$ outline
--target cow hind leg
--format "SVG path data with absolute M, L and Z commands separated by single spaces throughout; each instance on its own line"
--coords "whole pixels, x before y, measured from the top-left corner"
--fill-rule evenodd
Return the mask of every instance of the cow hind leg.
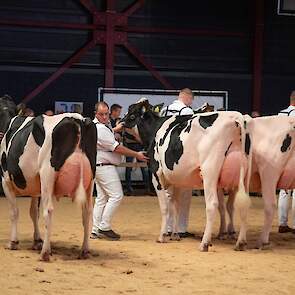
M 50 240 L 52 228 L 52 219 L 53 211 L 52 194 L 48 193 L 46 194 L 42 194 L 42 200 L 43 212 L 45 227 L 45 231 L 43 247 L 42 248 L 40 260 L 43 261 L 48 261 L 50 260 L 51 250 Z
M 221 240 L 227 239 L 226 238 L 227 233 L 226 230 L 226 220 L 224 204 L 224 194 L 222 189 L 218 189 L 217 191 L 218 199 L 218 209 L 220 217 L 220 223 L 219 232 L 217 238 Z
M 276 204 L 276 196 L 275 191 L 276 191 L 275 187 L 270 187 L 268 181 L 268 187 L 264 186 L 262 188 L 262 192 L 264 204 L 264 224 L 263 226 L 261 235 L 257 245 L 257 248 L 262 249 L 269 249 L 270 247 L 269 237 L 275 212 Z
M 171 235 L 170 240 L 180 241 L 179 230 L 178 226 L 179 222 L 180 203 L 180 197 L 177 191 L 177 189 L 175 189 L 174 192 L 174 194 L 170 200 L 170 204 L 172 208 L 172 212 L 170 214 L 172 213 L 173 219 L 173 227 Z
M 236 234 L 234 226 L 234 203 L 236 191 L 230 189 L 228 199 L 226 205 L 227 212 L 229 217 L 229 222 L 227 226 L 227 233 L 229 238 L 231 239 L 235 239 L 235 234 Z
M 89 236 L 91 227 L 92 227 L 90 223 L 92 222 L 92 199 L 93 187 L 93 183 L 90 188 L 87 192 L 87 201 L 83 204 L 82 205 L 82 220 L 83 224 L 84 232 L 83 242 L 81 252 L 79 256 L 79 259 L 85 259 L 89 258 L 89 252 L 90 254 L 89 247 Z
M 212 246 L 211 241 L 213 226 L 218 206 L 218 198 L 217 194 L 216 185 L 210 183 L 210 185 L 206 185 L 204 182 L 204 188 L 206 207 L 206 224 L 204 234 L 199 248 L 201 252 L 206 252 L 209 250 L 209 246 Z M 211 188 L 215 187 L 215 189 Z
M 168 194 L 165 190 L 164 190 L 157 191 L 157 193 L 159 202 L 162 220 L 161 224 L 161 228 L 159 237 L 157 241 L 157 242 L 164 243 L 168 242 L 167 224 L 168 218 L 168 202 L 169 202 L 168 198 Z
M 11 192 L 6 184 L 2 180 L 2 184 L 4 192 L 9 204 L 10 216 L 11 227 L 10 240 L 5 248 L 11 250 L 17 250 L 19 242 L 17 236 L 17 226 L 19 215 L 19 210 L 17 207 L 16 200 L 16 196 Z
M 157 242 L 161 243 L 165 243 L 168 242 L 168 234 L 167 230 L 168 218 L 168 214 L 169 206 L 168 208 L 169 203 L 168 196 L 168 192 L 163 189 L 158 189 L 158 182 L 153 173 L 152 180 L 153 184 L 157 194 L 161 213 L 161 228 L 159 238 L 158 236 Z
M 30 211 L 30 215 L 33 223 L 34 229 L 33 242 L 32 249 L 35 250 L 40 250 L 42 249 L 43 241 L 41 238 L 40 233 L 38 221 L 39 221 L 39 206 L 40 198 L 34 197 L 32 197 L 31 202 Z

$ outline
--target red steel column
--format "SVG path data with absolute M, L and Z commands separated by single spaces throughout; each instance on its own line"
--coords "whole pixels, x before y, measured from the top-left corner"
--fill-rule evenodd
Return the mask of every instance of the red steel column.
M 261 95 L 262 75 L 263 53 L 263 44 L 264 22 L 264 0 L 254 0 L 255 6 L 255 28 L 253 44 L 253 83 L 253 93 L 252 110 L 260 112 L 261 110 Z
M 114 0 L 107 0 L 106 22 L 106 36 L 105 51 L 106 49 L 105 58 L 105 87 L 110 87 L 110 88 L 114 86 L 114 66 L 115 44 L 115 18 L 116 14 L 115 9 L 114 11 L 115 5 Z

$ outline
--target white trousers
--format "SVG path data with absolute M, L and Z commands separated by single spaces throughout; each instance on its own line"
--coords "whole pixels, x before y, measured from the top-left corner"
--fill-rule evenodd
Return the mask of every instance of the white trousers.
M 120 204 L 123 197 L 123 192 L 121 182 L 117 171 L 115 166 L 108 165 L 106 166 L 100 166 L 96 167 L 96 175 L 95 180 L 97 192 L 97 196 L 95 200 L 94 208 L 93 213 L 93 224 L 92 233 L 98 233 L 98 230 L 111 230 L 111 221 L 114 214 L 116 210 Z
M 278 211 L 279 225 L 282 226 L 287 226 L 288 224 L 289 201 L 290 196 L 292 199 L 292 211 L 291 209 L 292 214 L 291 217 L 292 223 L 289 227 L 295 228 L 295 190 L 287 190 L 281 189 L 279 193 L 278 204 Z
M 179 201 L 179 206 L 180 204 L 179 212 L 178 227 L 178 231 L 182 233 L 186 232 L 188 227 L 189 215 L 190 208 L 192 196 L 192 189 L 178 189 L 179 192 L 180 190 Z M 168 232 L 172 232 L 173 224 L 173 215 L 172 217 L 173 210 L 170 210 L 170 207 L 168 211 L 169 213 L 167 227 L 168 228 Z M 173 190 L 171 193 L 173 194 Z

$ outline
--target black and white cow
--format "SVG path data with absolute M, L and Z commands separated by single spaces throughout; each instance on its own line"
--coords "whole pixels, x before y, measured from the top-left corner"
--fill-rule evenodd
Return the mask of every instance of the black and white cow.
M 16 203 L 16 196 L 28 195 L 33 197 L 30 211 L 34 226 L 34 249 L 41 249 L 41 260 L 48 261 L 51 252 L 50 241 L 54 197 L 68 196 L 82 204 L 84 235 L 81 257 L 87 258 L 89 250 L 88 240 L 92 209 L 93 178 L 95 174 L 96 152 L 96 140 L 97 136 L 95 126 L 91 120 L 83 117 L 79 114 L 69 113 L 53 116 L 47 116 L 43 115 L 36 117 L 15 116 L 16 107 L 13 101 L 8 97 L 2 97 L 0 101 L 0 131 L 3 136 L 0 150 L 2 186 L 10 206 L 11 230 L 10 241 L 8 245 L 8 249 L 17 249 L 18 243 L 17 233 L 18 209 Z M 38 196 L 41 196 L 45 226 L 45 237 L 43 247 L 38 225 Z
M 130 106 L 128 112 L 124 118 L 125 127 L 137 129 L 150 158 L 150 168 L 153 174 L 153 183 L 157 192 L 162 216 L 162 224 L 158 242 L 165 242 L 167 234 L 168 200 L 164 189 L 174 188 L 174 195 L 171 201 L 176 211 L 175 217 L 178 217 L 178 201 L 177 188 L 204 188 L 206 207 L 206 226 L 200 247 L 200 251 L 207 251 L 211 241 L 212 229 L 218 203 L 217 188 L 233 189 L 239 187 L 237 196 L 241 217 L 241 229 L 235 249 L 244 250 L 246 243 L 246 221 L 249 204 L 249 197 L 244 188 L 244 182 L 248 163 L 249 147 L 246 143 L 245 125 L 243 116 L 237 112 L 216 112 L 186 116 L 159 117 L 146 99 Z M 178 220 L 174 220 L 174 234 L 178 232 L 176 226 Z

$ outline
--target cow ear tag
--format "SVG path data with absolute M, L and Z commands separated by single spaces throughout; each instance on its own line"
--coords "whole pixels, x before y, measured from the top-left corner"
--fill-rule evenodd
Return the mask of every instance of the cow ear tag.
M 157 114 L 160 110 L 159 106 L 156 106 L 154 110 L 154 112 L 157 112 Z
M 158 104 L 153 107 L 153 109 L 152 109 L 154 113 L 160 113 L 161 110 L 164 104 L 165 103 L 160 103 L 162 104 Z

